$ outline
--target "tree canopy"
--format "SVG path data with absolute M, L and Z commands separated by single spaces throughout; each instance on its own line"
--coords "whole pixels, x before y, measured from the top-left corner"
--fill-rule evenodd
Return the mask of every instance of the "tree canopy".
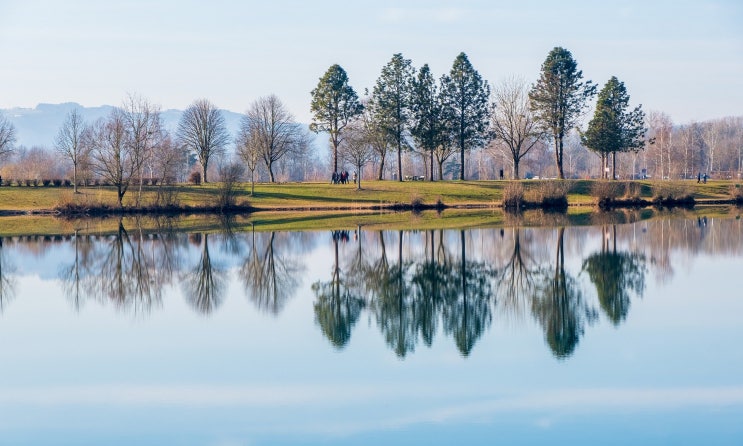
M 613 75 L 599 93 L 595 113 L 588 125 L 587 131 L 581 135 L 581 141 L 588 148 L 600 154 L 602 161 L 602 170 L 605 166 L 604 160 L 608 154 L 613 154 L 613 165 L 612 178 L 616 179 L 616 153 L 621 152 L 638 151 L 644 148 L 646 129 L 644 123 L 646 116 L 639 105 L 629 112 L 629 96 L 624 84 Z
M 350 86 L 347 74 L 341 66 L 333 64 L 319 80 L 317 87 L 312 90 L 311 112 L 314 118 L 310 126 L 310 130 L 317 133 L 328 131 L 333 152 L 333 171 L 338 172 L 338 148 L 342 140 L 342 133 L 344 129 L 353 118 L 362 112 L 363 108 L 354 89 Z
M 473 67 L 466 54 L 462 52 L 456 58 L 448 76 L 442 77 L 442 95 L 444 99 L 444 118 L 451 130 L 453 138 L 460 151 L 460 180 L 464 180 L 465 162 L 465 151 L 483 144 L 487 136 L 490 88 L 488 84 Z
M 372 99 L 375 110 L 385 118 L 378 120 L 396 146 L 398 162 L 398 180 L 402 182 L 402 152 L 407 146 L 404 135 L 408 127 L 411 116 L 411 108 L 412 90 L 414 70 L 410 59 L 405 59 L 401 53 L 396 53 L 388 63 L 384 66 L 373 90 Z
M 558 170 L 559 178 L 564 179 L 563 158 L 564 137 L 576 124 L 578 119 L 582 114 L 589 99 L 595 95 L 595 85 L 590 81 L 582 82 L 582 71 L 577 69 L 577 63 L 569 51 L 560 47 L 555 47 L 548 55 L 541 68 L 540 77 L 529 93 L 531 108 L 537 120 L 546 132 L 551 134 L 554 144 L 556 165 Z

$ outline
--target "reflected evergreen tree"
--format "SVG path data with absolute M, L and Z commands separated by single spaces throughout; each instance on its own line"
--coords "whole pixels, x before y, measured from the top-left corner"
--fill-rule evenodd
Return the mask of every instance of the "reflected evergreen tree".
M 437 330 L 440 316 L 444 303 L 454 301 L 457 292 L 456 285 L 457 281 L 453 274 L 452 261 L 443 248 L 443 230 L 439 230 L 439 252 L 444 254 L 436 257 L 437 251 L 435 247 L 435 232 L 432 230 L 427 233 L 427 258 L 424 262 L 416 264 L 411 279 L 411 292 L 417 308 L 416 330 L 425 344 L 430 347 Z
M 361 311 L 365 306 L 365 302 L 362 297 L 349 289 L 340 267 L 339 256 L 339 244 L 343 238 L 335 230 L 332 238 L 334 250 L 334 261 L 331 274 L 331 280 L 327 282 L 316 282 L 311 286 L 316 298 L 314 305 L 315 321 L 321 328 L 324 334 L 336 348 L 343 348 L 349 341 L 353 327 L 359 318 Z M 355 274 L 363 274 L 363 264 L 361 252 L 361 244 L 359 240 L 357 255 L 354 269 L 360 271 Z
M 193 270 L 183 278 L 183 289 L 186 300 L 193 309 L 202 314 L 209 315 L 214 311 L 222 304 L 224 291 L 226 286 L 227 273 L 213 263 L 209 248 L 209 234 L 202 234 L 201 253 L 199 261 Z
M 443 312 L 443 321 L 445 333 L 453 335 L 458 349 L 463 356 L 468 356 L 477 341 L 489 327 L 492 320 L 491 300 L 492 290 L 490 279 L 492 274 L 489 267 L 481 262 L 467 261 L 466 252 L 465 231 L 461 230 L 461 256 L 459 264 L 454 269 L 454 275 L 458 283 L 457 292 L 454 298 L 446 302 Z
M 0 236 L 0 313 L 4 312 L 6 305 L 15 297 L 15 286 L 13 278 L 11 275 L 15 268 L 10 265 L 3 246 L 3 238 Z
M 403 260 L 402 251 L 403 231 L 399 231 L 398 252 L 397 262 L 390 264 L 388 269 L 376 268 L 371 269 L 369 290 L 373 297 L 372 304 L 378 326 L 383 334 L 386 342 L 395 352 L 400 357 L 404 357 L 415 350 L 417 338 L 416 333 L 416 312 L 415 303 L 410 292 L 410 285 L 407 278 L 410 263 Z M 377 262 L 377 265 L 386 264 L 386 260 Z M 380 239 L 384 245 L 383 235 Z M 383 247 L 382 255 L 386 257 Z
M 546 340 L 554 355 L 560 359 L 570 357 L 584 332 L 584 324 L 593 322 L 597 316 L 595 311 L 586 304 L 576 279 L 565 272 L 564 249 L 564 228 L 559 228 L 557 246 L 554 269 L 550 268 L 543 269 L 542 280 L 538 286 L 532 304 L 533 315 L 543 328 Z
M 608 318 L 615 326 L 626 319 L 630 306 L 632 293 L 641 298 L 645 288 L 646 261 L 645 256 L 637 253 L 623 252 L 617 252 L 616 245 L 616 226 L 613 226 L 613 247 L 610 251 L 608 246 L 610 237 L 607 228 L 603 227 L 604 239 L 601 251 L 593 254 L 584 260 L 582 269 L 588 272 L 591 282 L 595 285 L 599 303 Z
M 304 269 L 297 260 L 287 255 L 283 256 L 277 253 L 276 232 L 258 233 L 252 231 L 252 240 L 248 248 L 248 253 L 239 272 L 239 276 L 243 282 L 247 294 L 259 310 L 276 315 L 280 313 L 286 304 L 294 295 L 299 284 L 298 276 Z

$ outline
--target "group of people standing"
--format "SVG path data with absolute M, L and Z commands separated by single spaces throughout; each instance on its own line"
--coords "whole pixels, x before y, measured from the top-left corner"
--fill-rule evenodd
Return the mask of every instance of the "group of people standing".
M 331 179 L 331 184 L 347 184 L 349 181 L 349 171 L 343 171 L 341 172 L 333 172 Z M 353 183 L 356 183 L 356 174 L 354 171 L 353 176 Z
M 705 184 L 707 183 L 707 179 L 708 177 L 707 173 L 701 174 L 703 173 L 699 172 L 697 178 L 697 183 L 703 182 Z

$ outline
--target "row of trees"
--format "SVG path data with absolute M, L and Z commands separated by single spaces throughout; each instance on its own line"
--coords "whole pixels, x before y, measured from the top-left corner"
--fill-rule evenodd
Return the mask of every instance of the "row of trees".
M 519 178 L 519 162 L 539 143 L 549 139 L 554 145 L 555 162 L 559 178 L 565 178 L 563 167 L 566 137 L 577 127 L 590 99 L 596 94 L 596 86 L 590 81 L 585 81 L 570 51 L 556 46 L 549 54 L 542 66 L 539 80 L 531 87 L 518 78 L 508 79 L 494 89 L 491 103 L 491 88 L 474 68 L 464 53 L 458 54 L 449 73 L 436 81 L 427 63 L 416 72 L 409 60 L 398 53 L 384 66 L 371 94 L 361 101 L 350 85 L 345 71 L 338 65 L 331 66 L 311 93 L 312 130 L 329 132 L 333 154 L 333 170 L 338 171 L 338 159 L 344 157 L 344 148 L 347 159 L 359 170 L 369 159 L 376 158 L 379 170 L 378 179 L 382 179 L 388 148 L 397 153 L 397 178 L 402 181 L 402 154 L 404 150 L 417 151 L 430 162 L 429 179 L 433 181 L 434 159 L 438 162 L 439 179 L 443 178 L 443 164 L 455 152 L 459 152 L 459 179 L 465 179 L 465 153 L 489 142 L 503 146 L 510 155 L 514 178 Z M 613 76 L 601 91 L 595 113 L 582 139 L 584 145 L 599 154 L 604 161 L 611 153 L 615 162 L 617 153 L 641 150 L 645 144 L 644 114 L 639 106 L 628 112 L 629 97 L 623 83 Z
M 466 152 L 483 144 L 487 136 L 490 88 L 474 68 L 464 52 L 458 55 L 449 74 L 442 76 L 437 83 L 428 65 L 424 65 L 416 72 L 411 61 L 398 52 L 383 68 L 371 94 L 361 101 L 350 84 L 345 70 L 338 65 L 332 65 L 320 79 L 317 86 L 312 92 L 311 110 L 313 118 L 310 128 L 316 132 L 327 132 L 330 136 L 334 171 L 338 171 L 338 160 L 345 157 L 358 171 L 373 157 L 378 161 L 378 179 L 382 179 L 388 150 L 393 150 L 397 155 L 397 180 L 403 181 L 402 156 L 405 150 L 417 150 L 429 159 L 432 173 L 434 158 L 439 164 L 439 178 L 443 177 L 442 165 L 457 150 L 460 155 L 460 179 L 464 179 L 464 157 Z
M 217 158 L 223 165 L 227 147 L 235 143 L 236 153 L 250 170 L 252 175 L 259 163 L 265 165 L 271 181 L 274 181 L 274 163 L 295 151 L 309 152 L 309 133 L 298 124 L 275 95 L 257 99 L 248 109 L 242 120 L 240 131 L 235 138 L 228 132 L 223 115 L 217 107 L 206 99 L 195 100 L 182 114 L 176 132 L 172 135 L 163 127 L 159 107 L 136 95 L 128 95 L 122 106 L 113 109 L 109 115 L 92 123 L 86 123 L 77 109 L 70 112 L 61 126 L 54 142 L 55 152 L 71 165 L 73 186 L 75 194 L 83 172 L 86 181 L 91 175 L 116 187 L 118 203 L 121 207 L 123 198 L 131 186 L 142 185 L 146 179 L 156 179 L 161 185 L 183 177 L 184 172 L 197 163 L 200 167 L 200 175 L 204 182 L 208 182 L 211 163 Z M 16 134 L 14 126 L 5 118 L 0 115 L 0 156 L 13 153 Z M 44 164 L 57 165 L 43 149 L 20 150 L 24 158 L 35 157 L 41 161 L 33 163 L 38 170 Z M 36 177 L 38 172 L 15 171 L 16 175 Z

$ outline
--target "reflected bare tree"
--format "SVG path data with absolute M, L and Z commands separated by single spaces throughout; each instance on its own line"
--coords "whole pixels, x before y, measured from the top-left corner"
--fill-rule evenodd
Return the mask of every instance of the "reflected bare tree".
M 3 244 L 3 238 L 0 236 L 0 313 L 3 313 L 7 304 L 15 297 L 15 284 L 12 274 L 15 269 L 9 262 Z
M 557 245 L 554 265 L 550 268 L 542 268 L 541 282 L 537 287 L 532 304 L 532 312 L 535 318 L 541 325 L 545 334 L 545 338 L 555 357 L 562 359 L 571 356 L 584 332 L 585 324 L 594 322 L 597 316 L 596 311 L 587 305 L 576 279 L 565 272 L 564 235 L 564 227 L 560 227 L 558 231 Z
M 60 269 L 60 275 L 64 288 L 64 292 L 76 312 L 79 312 L 85 300 L 86 295 L 83 280 L 86 275 L 90 274 L 90 269 L 92 262 L 92 253 L 94 249 L 90 236 L 80 235 L 76 229 L 73 239 L 74 259 L 69 265 L 63 265 Z
M 511 229 L 513 241 L 513 248 L 502 266 L 495 271 L 497 288 L 497 296 L 499 300 L 499 307 L 515 315 L 521 314 L 523 304 L 528 301 L 528 298 L 534 295 L 537 286 L 540 273 L 538 263 L 532 254 L 528 243 L 523 244 L 521 238 L 521 230 L 517 227 Z
M 294 295 L 299 284 L 298 277 L 303 270 L 303 266 L 297 260 L 286 253 L 282 255 L 277 253 L 277 236 L 275 232 L 265 233 L 257 233 L 253 230 L 247 253 L 239 272 L 239 276 L 243 283 L 247 294 L 257 308 L 275 315 L 279 314 L 286 304 Z
M 153 274 L 154 268 L 153 259 L 147 257 L 141 237 L 134 241 L 120 219 L 118 226 L 117 233 L 108 237 L 99 247 L 103 252 L 94 253 L 94 262 L 91 266 L 91 272 L 86 277 L 86 293 L 104 302 L 110 302 L 120 309 L 125 310 L 130 310 L 135 314 L 148 314 L 153 307 L 161 305 L 162 299 L 162 285 Z
M 645 288 L 646 259 L 644 255 L 635 253 L 617 251 L 616 225 L 612 225 L 613 235 L 609 233 L 608 227 L 604 226 L 602 230 L 604 236 L 601 251 L 591 255 L 583 261 L 582 269 L 587 272 L 591 281 L 595 286 L 600 306 L 608 318 L 615 326 L 625 320 L 629 311 L 631 300 L 631 293 L 641 298 Z M 608 246 L 613 239 L 612 248 Z
M 201 253 L 199 261 L 190 274 L 186 274 L 182 279 L 183 289 L 186 300 L 197 312 L 205 315 L 209 315 L 221 305 L 224 297 L 224 291 L 226 287 L 227 272 L 213 263 L 211 254 L 209 248 L 209 234 L 205 233 L 201 237 Z

